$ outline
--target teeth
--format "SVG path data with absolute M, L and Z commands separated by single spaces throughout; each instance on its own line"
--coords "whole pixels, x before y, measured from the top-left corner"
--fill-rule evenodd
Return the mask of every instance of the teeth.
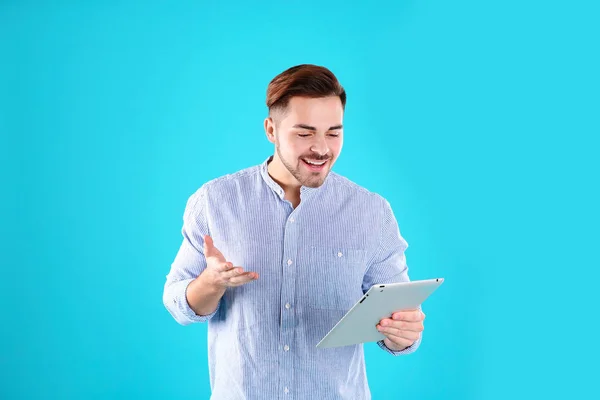
M 305 160 L 306 162 L 310 164 L 319 166 L 324 164 L 326 161 L 319 162 L 315 162 L 307 160 Z

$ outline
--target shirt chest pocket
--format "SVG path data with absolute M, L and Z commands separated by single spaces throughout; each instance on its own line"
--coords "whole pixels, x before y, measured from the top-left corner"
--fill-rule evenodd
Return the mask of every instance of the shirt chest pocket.
M 308 284 L 308 291 L 306 300 L 309 307 L 317 309 L 349 310 L 362 295 L 362 284 L 365 268 L 365 250 L 357 249 L 322 247 L 313 246 L 310 250 L 306 271 Z

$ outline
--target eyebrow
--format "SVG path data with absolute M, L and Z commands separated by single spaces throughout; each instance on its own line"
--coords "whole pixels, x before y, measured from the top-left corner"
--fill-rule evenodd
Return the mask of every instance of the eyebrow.
M 293 126 L 293 128 L 297 128 L 304 129 L 314 131 L 318 130 L 315 127 L 303 124 L 297 124 Z M 335 130 L 342 129 L 343 127 L 343 125 L 341 124 L 339 125 L 332 126 L 327 130 Z

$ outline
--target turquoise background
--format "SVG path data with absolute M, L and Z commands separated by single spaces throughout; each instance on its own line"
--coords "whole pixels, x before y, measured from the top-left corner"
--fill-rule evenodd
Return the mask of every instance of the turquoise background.
M 182 215 L 186 200 L 204 181 L 262 162 L 273 150 L 262 129 L 268 80 L 292 65 L 305 62 L 328 66 L 348 91 L 344 150 L 334 170 L 390 200 L 409 248 L 406 253 L 412 279 L 446 277 L 444 285 L 423 305 L 427 315 L 423 346 L 413 355 L 394 359 L 369 343 L 366 347 L 369 380 L 374 399 L 424 399 L 591 398 L 597 394 L 598 333 L 597 329 L 599 133 L 599 15 L 596 1 L 378 1 L 350 3 L 341 1 L 199 2 L 195 1 L 0 2 L 0 93 L 1 249 L 0 399 L 208 399 L 206 325 L 178 326 L 162 305 L 163 282 L 181 241 Z

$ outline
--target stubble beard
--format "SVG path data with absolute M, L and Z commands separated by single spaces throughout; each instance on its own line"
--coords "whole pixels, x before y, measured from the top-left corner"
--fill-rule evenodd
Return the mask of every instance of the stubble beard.
M 302 162 L 299 158 L 295 167 L 284 158 L 281 153 L 279 145 L 279 142 L 276 138 L 276 150 L 279 157 L 282 163 L 295 178 L 300 184 L 307 187 L 316 188 L 320 187 L 324 182 L 330 171 L 331 167 L 331 159 L 328 160 L 328 164 L 327 169 L 324 174 L 318 173 L 310 173 L 310 171 L 308 176 L 301 174 L 299 162 L 300 164 Z

